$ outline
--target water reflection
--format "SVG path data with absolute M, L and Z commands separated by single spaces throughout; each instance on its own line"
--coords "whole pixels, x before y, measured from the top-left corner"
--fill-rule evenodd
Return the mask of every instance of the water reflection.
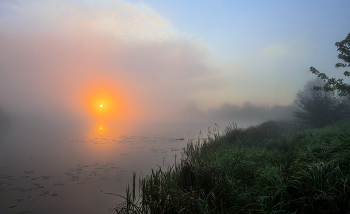
M 179 158 L 181 148 L 185 146 L 188 141 L 179 139 L 186 138 L 187 133 L 172 136 L 162 130 L 161 133 L 150 135 L 148 130 L 160 129 L 158 126 L 150 128 L 141 128 L 147 131 L 148 135 L 135 134 L 135 127 L 117 124 L 109 124 L 100 122 L 86 128 L 70 125 L 68 129 L 63 127 L 43 125 L 39 127 L 18 127 L 9 134 L 4 143 L 10 145 L 7 150 L 0 150 L 0 213 L 19 213 L 23 212 L 44 213 L 109 213 L 108 209 L 114 207 L 119 198 L 104 193 L 111 192 L 124 195 L 126 186 L 130 183 L 133 171 L 142 176 L 150 174 L 152 168 L 173 163 L 175 159 L 175 153 Z

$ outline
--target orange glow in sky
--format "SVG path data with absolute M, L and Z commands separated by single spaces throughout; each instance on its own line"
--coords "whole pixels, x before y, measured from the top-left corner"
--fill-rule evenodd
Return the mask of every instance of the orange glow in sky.
M 127 94 L 123 94 L 123 90 L 113 86 L 117 83 L 111 84 L 107 81 L 105 82 L 101 81 L 97 83 L 89 86 L 85 93 L 84 98 L 84 106 L 87 110 L 89 115 L 95 119 L 101 122 L 114 121 L 126 120 L 133 116 L 134 112 L 130 102 Z

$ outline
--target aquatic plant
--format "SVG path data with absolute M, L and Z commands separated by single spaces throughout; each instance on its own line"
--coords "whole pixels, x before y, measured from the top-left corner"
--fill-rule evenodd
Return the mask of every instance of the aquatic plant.
M 140 191 L 138 196 L 135 195 L 135 173 L 133 177 L 133 189 L 132 194 L 128 186 L 124 202 L 114 209 L 118 213 L 280 213 L 347 213 L 350 207 L 350 121 L 345 121 L 320 129 L 309 129 L 303 130 L 295 123 L 291 121 L 267 121 L 261 124 L 244 129 L 239 127 L 233 122 L 221 135 L 217 128 L 208 131 L 207 137 L 200 136 L 196 141 L 190 141 L 182 152 L 182 156 L 179 162 L 164 169 L 160 167 L 153 171 L 151 175 L 139 180 Z

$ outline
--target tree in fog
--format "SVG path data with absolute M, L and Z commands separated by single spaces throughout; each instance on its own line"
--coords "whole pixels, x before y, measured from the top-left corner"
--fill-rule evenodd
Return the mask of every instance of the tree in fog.
M 311 87 L 314 86 L 321 88 L 324 87 L 325 84 L 320 81 L 320 79 L 316 79 L 310 81 L 305 85 L 304 90 L 300 91 L 297 95 L 295 102 L 299 107 L 297 110 L 293 111 L 293 116 L 295 120 L 314 127 L 319 128 L 333 123 L 350 116 L 349 111 L 350 107 L 349 100 L 339 96 L 333 91 L 315 90 Z
M 8 117 L 2 109 L 0 106 L 0 141 L 2 137 L 5 133 L 8 128 L 9 124 L 9 119 Z

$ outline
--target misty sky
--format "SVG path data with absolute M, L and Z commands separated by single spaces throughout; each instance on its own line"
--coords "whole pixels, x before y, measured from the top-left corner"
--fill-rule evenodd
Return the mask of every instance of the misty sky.
M 293 102 L 298 91 L 302 89 L 305 83 L 314 77 L 309 71 L 309 67 L 313 66 L 331 76 L 342 77 L 343 70 L 334 68 L 338 54 L 334 43 L 343 40 L 350 31 L 349 25 L 350 15 L 348 11 L 350 4 L 349 0 L 321 1 L 271 1 L 226 1 L 222 0 L 212 1 L 157 1 L 153 0 L 133 1 L 62 0 L 58 1 L 45 0 L 0 0 L 0 107 L 7 112 L 23 112 L 47 115 L 59 115 L 89 117 L 98 117 L 94 106 L 104 101 L 106 106 L 113 106 L 114 112 L 107 116 L 113 119 L 128 121 L 158 121 L 175 118 L 177 113 L 194 104 L 202 111 L 219 107 L 224 103 L 241 106 L 245 101 L 263 105 L 287 105 Z

